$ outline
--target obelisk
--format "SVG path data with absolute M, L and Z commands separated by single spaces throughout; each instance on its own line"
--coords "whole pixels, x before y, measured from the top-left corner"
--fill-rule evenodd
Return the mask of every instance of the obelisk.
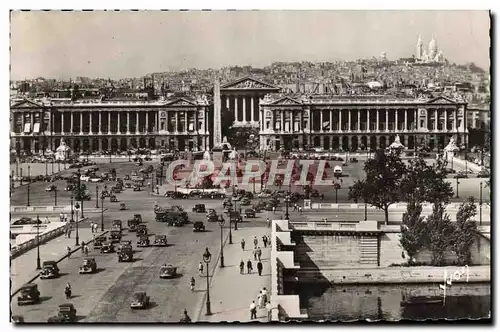
M 221 120 L 221 108 L 220 87 L 220 83 L 218 78 L 216 78 L 214 84 L 214 119 L 213 148 L 222 148 L 222 143 Z

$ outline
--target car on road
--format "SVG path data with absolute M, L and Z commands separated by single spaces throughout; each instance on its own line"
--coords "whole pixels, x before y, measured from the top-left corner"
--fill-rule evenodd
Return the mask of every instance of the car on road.
M 106 236 L 97 236 L 94 241 L 94 249 L 101 248 L 104 242 L 106 242 L 107 238 Z
M 90 180 L 90 182 L 95 183 L 99 183 L 104 181 L 100 178 L 98 177 L 97 177 L 91 177 Z
M 114 243 L 120 242 L 120 241 L 122 237 L 122 233 L 120 229 L 119 228 L 115 228 L 111 230 L 110 235 L 110 240 L 113 244 Z
M 454 175 L 454 178 L 468 178 L 468 176 L 466 172 L 464 171 L 460 171 Z
M 120 220 L 113 220 L 112 225 L 113 228 L 118 228 L 121 232 L 123 228 L 122 227 L 122 221 Z
M 189 192 L 189 196 L 192 197 L 198 196 L 199 198 L 203 193 L 203 191 L 196 189 L 197 190 L 192 190 Z
M 79 273 L 81 274 L 92 273 L 96 273 L 97 271 L 97 265 L 95 259 L 96 258 L 87 258 L 83 260 L 81 265 L 79 269 Z
M 251 201 L 247 198 L 243 198 L 240 203 L 242 206 L 250 205 L 251 203 Z
M 137 242 L 137 246 L 140 247 L 148 247 L 150 246 L 150 242 L 149 237 L 148 235 L 143 235 L 141 236 L 140 236 L 138 241 Z
M 354 158 L 350 158 L 350 162 L 353 163 L 358 163 L 358 160 L 357 159 L 353 157 Z
M 454 169 L 450 168 L 445 168 L 446 175 L 447 174 L 455 174 L 456 172 Z
M 130 308 L 133 309 L 144 309 L 148 308 L 150 301 L 150 297 L 145 294 L 147 293 L 143 292 L 137 292 L 133 295 L 133 299 L 130 304 Z
M 118 200 L 116 196 L 115 195 L 111 195 L 110 198 L 110 202 L 118 202 Z
M 54 184 L 50 184 L 50 185 L 46 187 L 45 191 L 47 192 L 51 192 L 56 190 L 57 188 L 58 187 Z
M 142 217 L 142 215 L 140 214 L 134 214 L 133 220 L 138 221 L 136 222 L 141 223 L 143 222 Z
M 489 178 L 490 176 L 490 175 L 489 171 L 488 171 L 484 169 L 482 170 L 480 170 L 477 174 L 477 178 Z
M 167 239 L 166 235 L 155 235 L 155 238 L 153 242 L 153 246 L 166 247 L 167 245 Z
M 39 292 L 37 284 L 33 283 L 29 283 L 23 285 L 20 290 L 20 294 L 17 298 L 17 302 L 19 306 L 27 304 L 34 304 L 39 302 L 40 298 L 40 292 Z
M 133 251 L 131 246 L 123 246 L 117 255 L 118 257 L 118 262 L 131 262 L 133 259 Z
M 75 309 L 73 304 L 69 303 L 65 303 L 60 305 L 59 304 L 57 316 L 53 316 L 48 319 L 49 324 L 50 323 L 71 323 L 76 322 L 76 309 Z
M 90 177 L 86 175 L 81 175 L 80 177 L 80 181 L 84 181 L 88 182 L 90 179 Z
M 197 204 L 193 207 L 192 211 L 198 213 L 205 213 L 206 211 L 205 204 Z
M 148 234 L 148 230 L 146 226 L 147 225 L 141 224 L 137 226 L 137 230 L 136 232 L 137 236 L 146 235 Z
M 135 186 L 134 184 L 133 190 L 134 192 L 138 192 L 141 191 L 141 186 L 136 184 Z
M 217 222 L 218 220 L 218 216 L 215 214 L 216 215 L 212 214 L 211 215 L 207 217 L 207 221 L 210 222 Z
M 254 209 L 245 209 L 244 212 L 244 217 L 247 218 L 254 218 L 256 217 L 256 213 Z
M 132 251 L 132 245 L 131 241 L 127 240 L 123 241 L 121 241 L 116 247 L 116 252 L 118 253 L 124 248 L 130 248 Z
M 175 267 L 169 264 L 164 264 L 160 269 L 160 278 L 164 279 L 168 278 L 172 278 L 177 276 L 177 267 Z
M 216 211 L 214 210 L 216 209 L 208 209 L 206 216 L 208 217 L 212 215 L 217 215 Z
M 74 190 L 75 186 L 73 184 L 70 184 L 66 185 L 66 186 L 64 190 L 66 191 L 70 191 Z
M 100 252 L 103 253 L 111 253 L 115 252 L 115 248 L 112 242 L 108 241 L 104 242 L 103 242 L 100 248 Z
M 193 232 L 204 232 L 205 230 L 205 226 L 203 222 L 201 221 L 196 221 L 198 222 L 194 222 L 193 227 Z
M 59 277 L 59 269 L 56 262 L 54 261 L 44 261 L 42 265 L 42 270 L 40 274 L 40 279 L 48 279 L 55 278 Z
M 136 220 L 134 219 L 129 219 L 127 222 L 128 226 L 128 230 L 129 232 L 133 232 L 137 231 L 137 227 L 139 224 L 140 223 Z

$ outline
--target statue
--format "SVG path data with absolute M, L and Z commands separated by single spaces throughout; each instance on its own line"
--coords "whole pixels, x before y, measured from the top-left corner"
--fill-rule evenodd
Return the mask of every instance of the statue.
M 228 136 L 224 136 L 222 144 L 222 149 L 225 150 L 232 150 L 232 147 L 230 143 L 228 142 L 227 137 Z
M 204 153 L 203 156 L 203 160 L 209 161 L 211 160 L 211 156 L 209 150 L 208 152 L 208 148 L 207 148 Z
M 389 146 L 390 149 L 401 150 L 404 148 L 404 145 L 401 143 L 399 135 L 396 135 L 394 142 Z
M 67 146 L 63 138 L 61 141 L 60 145 L 56 150 L 56 160 L 65 160 L 67 159 L 71 149 Z
M 456 146 L 455 141 L 453 137 L 451 137 L 449 142 L 447 146 L 443 149 L 444 153 L 444 159 L 447 161 L 455 156 L 455 152 L 459 151 L 459 148 Z

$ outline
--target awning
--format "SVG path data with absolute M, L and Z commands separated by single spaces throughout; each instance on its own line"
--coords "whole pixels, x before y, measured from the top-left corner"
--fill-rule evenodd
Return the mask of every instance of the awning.
M 31 131 L 31 124 L 29 123 L 25 123 L 24 129 L 24 133 L 30 133 Z
M 40 131 L 40 123 L 35 123 L 34 126 L 33 132 L 35 133 L 39 133 Z

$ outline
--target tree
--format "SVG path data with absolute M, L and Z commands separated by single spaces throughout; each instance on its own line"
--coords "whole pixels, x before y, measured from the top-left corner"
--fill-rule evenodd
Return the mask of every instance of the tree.
M 213 181 L 211 175 L 206 175 L 208 176 L 203 177 L 202 182 L 202 188 L 206 189 L 210 189 L 213 188 Z
M 453 189 L 450 183 L 446 181 L 446 174 L 441 161 L 439 161 L 434 165 L 428 165 L 422 157 L 411 159 L 401 182 L 401 191 L 402 197 L 405 201 L 414 200 L 418 202 L 428 202 L 433 203 L 438 202 L 449 203 L 449 199 L 453 197 Z
M 445 214 L 444 204 L 440 203 L 435 203 L 433 206 L 433 213 L 427 217 L 426 224 L 426 241 L 432 255 L 431 264 L 435 266 L 444 266 L 444 256 L 446 251 L 449 247 L 453 234 L 453 226 L 448 214 Z
M 364 168 L 366 175 L 366 179 L 358 181 L 349 189 L 349 200 L 357 201 L 362 199 L 367 203 L 383 210 L 385 214 L 385 223 L 388 224 L 389 214 L 389 206 L 401 200 L 401 180 L 406 170 L 406 166 L 397 155 L 391 154 L 387 155 L 382 151 L 378 151 L 375 155 L 374 159 L 368 160 L 365 164 Z
M 422 210 L 422 205 L 415 200 L 410 200 L 407 205 L 407 211 L 403 214 L 401 230 L 400 244 L 406 252 L 408 256 L 408 264 L 411 265 L 415 256 L 425 243 L 425 228 L 424 217 L 421 216 Z
M 458 265 L 470 265 L 471 261 L 471 248 L 478 234 L 477 222 L 473 219 L 477 213 L 477 208 L 473 197 L 469 197 L 466 201 L 461 204 L 456 215 L 456 223 L 452 225 L 455 227 L 453 233 L 452 249 L 458 257 Z

